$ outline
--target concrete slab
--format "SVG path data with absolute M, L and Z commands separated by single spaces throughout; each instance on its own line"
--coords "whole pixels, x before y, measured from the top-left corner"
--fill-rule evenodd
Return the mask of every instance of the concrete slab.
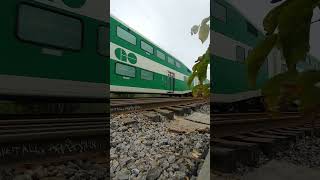
M 145 117 L 146 117 L 150 120 L 156 122 L 160 122 L 161 120 L 161 119 L 160 115 L 156 113 L 151 111 L 148 111 L 143 113 Z
M 194 111 L 198 110 L 199 109 L 199 105 L 195 104 L 192 104 L 188 105 L 184 105 L 190 108 Z
M 189 133 L 194 131 L 209 132 L 210 126 L 211 125 L 207 125 L 194 122 L 187 120 L 182 117 L 175 117 L 175 120 L 169 123 L 168 126 L 167 125 L 169 131 L 179 133 Z
M 167 109 L 171 111 L 173 111 L 176 116 L 184 116 L 184 112 L 185 113 L 183 108 L 173 107 L 166 107 L 162 109 Z
M 204 180 L 208 179 L 209 180 L 210 178 L 210 149 L 209 152 L 207 156 L 206 157 L 205 161 L 202 166 L 199 174 L 197 178 L 197 180 Z
M 186 106 L 181 105 L 179 106 L 175 106 L 173 107 L 182 108 L 185 114 L 190 114 L 192 110 L 192 109 Z
M 164 109 L 156 109 L 155 111 L 166 117 L 167 119 L 172 120 L 174 119 L 174 113 L 175 112 Z
M 282 161 L 273 160 L 268 163 L 252 172 L 249 173 L 241 178 L 241 180 L 316 180 L 320 179 L 320 169 L 314 169 L 306 167 L 296 165 Z
M 258 145 L 253 143 L 249 143 L 237 141 L 232 141 L 221 139 L 214 138 L 211 140 L 213 143 L 214 148 L 216 146 L 230 148 L 234 149 L 236 154 L 234 157 L 237 160 L 234 160 L 242 163 L 252 166 L 258 165 L 257 164 L 259 160 L 259 154 L 260 152 L 259 147 Z
M 230 148 L 216 147 L 215 147 L 211 150 L 212 155 L 210 161 L 211 159 L 212 165 L 214 170 L 225 173 L 231 173 L 235 171 L 236 169 L 236 159 L 234 158 L 235 154 L 235 150 Z
M 210 125 L 210 115 L 202 113 L 196 112 L 194 113 L 193 113 L 185 118 L 185 119 L 196 122 L 204 124 Z

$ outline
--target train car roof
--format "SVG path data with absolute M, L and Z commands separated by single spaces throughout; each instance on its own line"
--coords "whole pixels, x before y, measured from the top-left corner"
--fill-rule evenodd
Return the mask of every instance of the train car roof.
M 85 0 L 83 4 L 77 5 L 81 7 L 70 7 L 70 4 L 69 6 L 62 0 L 49 1 L 47 0 L 32 0 L 34 1 L 51 6 L 62 9 L 68 11 L 95 19 L 105 22 L 109 21 L 108 20 L 108 14 L 109 14 L 107 1 L 105 0 Z M 71 3 L 74 3 L 75 5 L 76 1 L 75 1 Z
M 249 16 L 247 16 L 238 8 L 233 4 L 232 3 L 230 0 L 222 0 L 229 4 L 237 11 L 238 11 L 238 12 L 242 17 L 243 15 L 244 20 L 245 18 L 246 20 L 247 21 L 253 26 L 262 34 L 264 34 L 264 30 L 262 29 L 258 26 L 256 26 L 258 25 L 254 23 L 247 17 Z
M 172 57 L 177 61 L 180 63 L 182 63 L 186 68 L 190 70 L 183 62 L 179 60 L 174 56 L 170 53 L 169 53 L 151 40 L 147 38 L 143 35 L 138 32 L 138 31 L 134 29 L 124 22 L 116 17 L 116 16 L 110 13 L 110 18 L 112 18 L 116 20 L 127 27 L 132 31 L 145 39 L 151 43 L 159 49 L 163 51 Z

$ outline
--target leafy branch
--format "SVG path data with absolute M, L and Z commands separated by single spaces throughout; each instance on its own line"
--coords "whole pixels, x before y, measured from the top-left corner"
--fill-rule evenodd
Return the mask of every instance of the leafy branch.
M 320 0 L 287 0 L 282 3 L 271 10 L 265 17 L 263 21 L 263 26 L 267 36 L 256 46 L 251 54 L 247 57 L 246 61 L 248 69 L 248 82 L 250 86 L 255 86 L 257 76 L 260 68 L 272 49 L 276 47 L 280 50 L 288 67 L 287 71 L 277 75 L 270 79 L 266 83 L 262 88 L 262 93 L 265 97 L 265 101 L 270 111 L 279 111 L 279 104 L 285 101 L 291 103 L 298 102 L 301 111 L 311 116 L 314 120 L 315 114 L 319 112 L 320 102 L 320 89 L 315 84 L 320 81 L 320 71 L 312 71 L 298 72 L 296 68 L 298 62 L 305 61 L 310 49 L 309 40 L 310 42 L 310 27 L 312 23 L 313 10 L 320 7 Z M 271 3 L 276 3 L 284 0 L 272 0 Z
M 205 85 L 202 83 L 206 80 L 207 76 L 207 70 L 210 63 L 210 56 L 209 47 L 206 52 L 195 61 L 195 64 L 192 69 L 192 73 L 189 77 L 187 82 L 189 87 L 191 87 L 194 80 L 197 77 L 199 81 L 199 85 L 196 86 L 192 88 L 193 96 L 197 97 L 201 96 L 202 97 L 208 97 L 210 94 L 209 89 L 209 85 Z M 203 44 L 209 37 L 210 28 L 208 22 L 210 21 L 210 17 L 208 17 L 203 19 L 200 25 L 194 25 L 191 29 L 191 35 L 199 34 L 198 35 L 198 37 Z

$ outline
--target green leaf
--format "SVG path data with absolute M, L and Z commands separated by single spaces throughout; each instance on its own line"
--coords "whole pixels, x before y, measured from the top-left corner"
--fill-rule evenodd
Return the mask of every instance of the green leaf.
M 187 83 L 190 88 L 191 86 L 193 81 L 197 75 L 197 72 L 193 72 L 189 77 Z
M 266 58 L 274 46 L 277 40 L 277 36 L 275 33 L 274 35 L 268 36 L 261 42 L 257 45 L 249 55 L 246 60 L 247 65 L 248 69 L 248 79 L 250 87 L 254 87 L 256 84 L 256 79 L 258 75 L 260 68 L 264 62 Z
M 296 93 L 289 93 L 284 90 L 285 87 L 289 84 L 289 85 L 293 85 L 297 84 L 297 82 L 298 72 L 294 71 L 287 71 L 289 72 L 282 73 L 275 76 L 266 82 L 262 88 L 262 93 L 265 98 L 265 101 L 269 110 L 274 111 L 277 109 L 281 99 L 283 95 L 287 95 L 287 99 L 296 99 Z
M 191 35 L 196 34 L 198 33 L 199 27 L 198 25 L 194 25 L 191 29 Z
M 208 84 L 204 85 L 200 84 L 198 85 L 194 87 L 193 86 L 192 93 L 194 97 L 202 97 L 206 98 L 210 96 L 210 92 L 209 88 L 210 86 Z
M 207 23 L 210 19 L 210 15 L 209 17 L 203 19 L 201 23 L 201 25 L 203 25 Z
M 312 70 L 308 71 L 306 71 L 301 73 L 298 79 L 298 83 L 303 89 L 303 87 L 305 88 L 313 86 L 315 86 L 316 83 L 320 82 L 320 71 Z
M 199 34 L 199 38 L 203 44 L 205 41 L 206 41 L 209 35 L 209 29 L 210 29 L 208 24 L 202 24 L 200 27 Z
M 293 68 L 297 62 L 305 59 L 306 55 L 310 48 L 309 41 L 311 20 L 313 15 L 313 8 L 314 4 L 313 0 L 291 0 L 289 4 L 282 8 L 278 21 L 279 23 L 278 27 L 279 31 L 279 38 L 281 42 L 283 54 L 289 69 Z
M 287 6 L 290 0 L 285 1 L 285 2 L 269 11 L 269 12 L 265 17 L 263 21 L 263 25 L 264 29 L 267 33 L 267 35 L 269 35 L 273 34 L 278 25 L 278 19 L 281 12 L 283 8 L 283 7 Z

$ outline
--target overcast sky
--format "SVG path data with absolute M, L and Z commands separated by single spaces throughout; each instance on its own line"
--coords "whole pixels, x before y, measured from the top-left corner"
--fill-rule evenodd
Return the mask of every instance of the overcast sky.
M 263 30 L 262 21 L 266 14 L 274 7 L 280 4 L 279 3 L 273 4 L 275 5 L 270 4 L 270 0 L 227 0 L 239 9 L 247 18 L 251 20 L 251 22 L 255 24 L 262 30 Z M 320 22 L 311 25 L 311 29 L 310 34 L 311 32 L 310 41 L 310 47 L 311 45 L 310 53 L 316 57 L 320 60 Z M 320 17 L 320 12 L 317 8 L 314 12 L 313 20 L 319 19 Z
M 202 19 L 210 16 L 210 0 L 110 0 L 110 13 L 115 16 L 146 37 L 163 49 L 174 56 L 188 67 L 191 69 L 196 59 L 200 56 L 204 54 L 208 47 L 210 38 L 203 44 L 201 42 L 196 35 L 191 36 L 191 26 L 201 23 Z
M 110 0 L 110 13 L 115 16 L 168 52 L 184 63 L 187 67 L 192 68 L 195 60 L 206 51 L 209 44 L 209 40 L 202 44 L 196 35 L 191 37 L 190 30 L 193 25 L 200 23 L 202 19 L 210 15 L 210 0 Z M 227 0 L 235 6 L 254 24 L 261 30 L 263 30 L 262 23 L 264 16 L 268 13 L 270 9 L 277 5 L 271 5 L 269 0 Z M 311 47 L 311 54 L 320 59 L 320 53 L 319 49 L 320 41 L 320 22 L 312 25 L 311 32 L 311 39 L 310 43 Z M 315 10 L 314 20 L 320 18 L 319 10 Z

